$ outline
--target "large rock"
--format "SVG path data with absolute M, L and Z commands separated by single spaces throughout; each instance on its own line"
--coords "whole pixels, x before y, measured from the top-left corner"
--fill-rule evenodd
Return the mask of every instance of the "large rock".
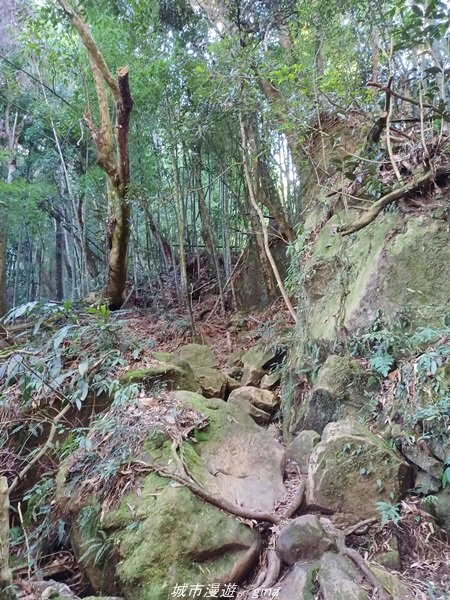
M 365 392 L 368 388 L 368 377 L 360 364 L 355 360 L 346 356 L 330 355 L 319 371 L 317 380 L 311 393 L 300 410 L 300 418 L 295 429 L 311 429 L 321 433 L 328 423 L 350 416 L 356 416 L 357 411 L 361 408 L 366 401 Z
M 342 223 L 357 219 L 359 212 L 351 210 L 346 213 L 337 211 L 321 230 L 310 250 L 309 258 L 303 267 L 304 281 L 300 294 L 305 316 L 299 326 L 307 328 L 305 332 L 310 339 L 332 340 L 343 332 L 350 334 L 368 327 L 382 313 L 384 323 L 389 327 L 397 324 L 399 316 L 404 312 L 404 307 L 408 306 L 408 316 L 413 326 L 433 326 L 441 323 L 450 301 L 450 289 L 442 283 L 450 279 L 450 248 L 447 223 L 443 220 L 429 218 L 423 215 L 405 220 L 396 212 L 381 215 L 368 227 L 348 237 L 342 237 L 333 233 L 334 229 Z M 313 229 L 322 216 L 317 211 L 304 227 Z
M 72 543 L 78 556 L 93 544 L 96 549 L 104 539 L 114 539 L 114 553 L 101 560 L 94 560 L 97 550 L 80 564 L 89 577 L 91 585 L 97 593 L 117 594 L 131 600 L 164 599 L 170 597 L 171 589 L 181 581 L 189 585 L 232 582 L 239 581 L 248 574 L 258 557 L 260 549 L 259 535 L 231 516 L 210 505 L 204 503 L 185 487 L 172 487 L 169 481 L 152 476 L 146 479 L 140 494 L 127 494 L 117 508 L 103 515 L 101 527 L 97 530 L 95 538 L 84 536 L 75 543 L 72 534 Z
M 406 443 L 402 443 L 402 453 L 410 462 L 419 467 L 433 477 L 441 480 L 443 473 L 443 464 L 437 459 L 415 445 L 410 445 Z
M 425 471 L 418 471 L 415 480 L 414 484 L 414 488 L 418 493 L 426 495 L 431 494 L 438 492 L 441 487 L 441 481 L 431 475 Z
M 227 386 L 227 377 L 218 370 L 210 367 L 199 367 L 195 369 L 195 375 L 201 387 L 202 395 L 208 398 L 224 398 Z
M 291 565 L 299 561 L 306 562 L 318 559 L 327 551 L 331 549 L 335 546 L 335 540 L 325 531 L 316 515 L 311 514 L 309 515 L 303 515 L 293 520 L 282 529 L 277 540 L 277 552 L 280 557 L 286 564 Z
M 286 451 L 286 458 L 296 463 L 300 468 L 301 473 L 306 474 L 308 471 L 308 465 L 311 454 L 314 448 L 320 441 L 320 436 L 316 431 L 310 430 L 303 430 L 288 444 Z
M 276 364 L 277 360 L 280 355 L 280 353 L 257 346 L 255 346 L 242 355 L 241 360 L 244 366 L 243 373 L 241 381 L 243 386 L 258 386 L 265 374 L 265 370 Z
M 120 377 L 120 382 L 127 385 L 137 383 L 143 385 L 147 392 L 159 391 L 161 387 L 170 390 L 187 390 L 195 392 L 200 392 L 201 388 L 190 366 L 187 362 L 180 359 L 174 359 L 174 362 L 168 363 L 159 363 L 153 366 L 134 369 L 124 372 Z
M 276 353 L 270 350 L 265 349 L 259 346 L 254 346 L 244 353 L 241 357 L 241 362 L 243 363 L 244 367 L 248 367 L 258 369 L 264 369 L 272 363 L 275 359 Z
M 330 552 L 326 552 L 321 559 L 317 578 L 322 594 L 323 600 L 369 600 L 368 594 L 357 582 L 359 573 L 353 564 L 347 557 Z
M 386 443 L 356 421 L 346 420 L 329 424 L 324 430 L 321 442 L 314 448 L 309 461 L 307 488 L 307 502 L 324 510 L 343 513 L 352 521 L 378 516 L 375 503 L 379 501 L 396 502 L 400 500 L 410 486 L 410 468 Z
M 210 418 L 210 424 L 206 433 L 197 437 L 204 442 L 183 447 L 188 466 L 197 480 L 209 491 L 241 506 L 263 511 L 272 511 L 285 492 L 283 480 L 285 461 L 285 452 L 282 446 L 275 440 L 271 434 L 254 423 L 253 419 L 231 403 L 213 399 L 207 401 L 198 395 L 187 392 L 174 392 L 173 397 L 184 404 L 192 405 Z
M 414 592 L 411 590 L 401 581 L 399 577 L 381 566 L 371 564 L 370 569 L 373 574 L 392 600 L 410 600 L 415 597 Z
M 450 543 L 450 486 L 447 485 L 444 489 L 439 492 L 436 497 L 436 501 L 434 504 L 434 513 L 437 519 L 439 526 L 442 527 L 446 534 Z
M 277 596 L 278 600 L 313 600 L 314 596 L 314 589 L 315 585 L 314 580 L 317 566 L 306 563 L 297 563 L 288 572 L 277 584 L 273 586 L 273 590 L 280 589 Z
M 257 408 L 251 404 L 247 398 L 239 396 L 231 397 L 231 393 L 228 401 L 230 405 L 234 405 L 240 410 L 251 417 L 257 424 L 262 426 L 270 423 L 272 416 L 268 413 L 262 410 Z
M 179 356 L 188 362 L 194 370 L 199 367 L 206 367 L 215 368 L 218 366 L 218 362 L 211 349 L 207 345 L 195 344 L 193 343 L 182 346 L 179 351 Z
M 239 399 L 244 399 L 251 403 L 255 407 L 268 413 L 275 413 L 279 406 L 279 398 L 273 393 L 268 390 L 264 390 L 250 386 L 243 386 L 231 392 L 231 393 L 228 399 L 229 402 L 235 402 Z
M 259 555 L 260 539 L 257 532 L 218 508 L 201 500 L 185 487 L 159 476 L 150 470 L 130 474 L 130 490 L 115 507 L 110 501 L 100 504 L 98 489 L 82 468 L 79 455 L 73 455 L 58 476 L 58 502 L 64 518 L 70 523 L 72 540 L 78 558 L 91 546 L 94 551 L 84 559 L 83 566 L 96 592 L 123 596 L 131 600 L 163 600 L 169 596 L 174 585 L 182 583 L 207 585 L 211 583 L 239 582 L 246 576 Z M 272 511 L 285 493 L 283 482 L 284 450 L 271 434 L 256 425 L 252 419 L 236 407 L 218 399 L 206 399 L 194 393 L 182 391 L 172 393 L 172 403 L 185 428 L 185 418 L 197 418 L 200 413 L 209 425 L 195 432 L 195 442 L 182 441 L 180 451 L 186 470 L 213 497 L 222 498 L 238 506 L 258 511 Z M 134 450 L 139 465 L 151 459 L 166 468 L 174 468 L 170 433 L 173 421 L 169 420 L 169 430 L 165 434 L 162 422 L 143 442 L 140 450 Z M 102 454 L 91 453 L 89 461 L 97 460 L 96 473 L 104 471 L 101 461 L 105 449 L 102 445 Z M 95 561 L 98 548 L 105 540 L 111 542 L 108 551 Z M 146 425 L 146 415 L 142 414 L 142 426 Z
M 269 374 L 265 374 L 262 378 L 260 385 L 261 389 L 266 389 L 271 390 L 279 385 L 281 379 L 281 375 L 280 371 L 275 371 Z

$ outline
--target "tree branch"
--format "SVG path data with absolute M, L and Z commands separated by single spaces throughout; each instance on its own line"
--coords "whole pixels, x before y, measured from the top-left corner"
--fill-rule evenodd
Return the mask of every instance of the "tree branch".
M 450 164 L 439 167 L 435 170 L 431 169 L 403 186 L 390 192 L 374 203 L 368 211 L 355 223 L 341 226 L 338 230 L 342 236 L 346 236 L 356 232 L 370 224 L 386 206 L 410 193 L 416 192 L 420 190 L 437 176 L 450 175 Z
M 55 437 L 57 432 L 58 424 L 61 420 L 72 407 L 71 403 L 67 403 L 53 419 L 49 435 L 45 443 L 38 452 L 17 475 L 9 487 L 9 494 L 11 494 L 17 486 L 18 484 L 32 468 L 45 454 L 52 446 Z
M 101 73 L 104 80 L 111 90 L 117 102 L 119 98 L 119 87 L 118 83 L 111 73 L 102 54 L 93 38 L 85 21 L 74 11 L 66 0 L 57 0 L 74 27 L 78 32 L 83 43 L 89 55 L 91 62 L 95 64 Z
M 438 110 L 438 108 L 431 104 L 426 103 L 422 103 L 422 104 L 418 101 L 408 96 L 403 95 L 397 92 L 382 84 L 370 81 L 365 84 L 369 87 L 374 87 L 399 99 L 417 106 L 421 106 L 427 108 L 429 108 L 436 112 L 436 113 L 441 114 L 441 111 Z

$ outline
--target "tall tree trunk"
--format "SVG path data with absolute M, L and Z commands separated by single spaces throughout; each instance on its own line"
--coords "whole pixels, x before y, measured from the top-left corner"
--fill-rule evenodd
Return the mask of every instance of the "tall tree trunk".
M 265 158 L 257 127 L 254 118 L 246 126 L 246 133 L 252 153 L 255 158 L 255 191 L 257 198 L 269 211 L 271 215 L 275 220 L 284 239 L 290 243 L 294 242 L 295 234 L 293 229 L 289 224 L 287 216 L 284 211 L 278 191 L 270 173 L 269 167 Z
M 19 123 L 18 114 L 16 110 L 11 124 L 11 105 L 7 102 L 4 115 L 4 131 L 0 132 L 6 141 L 6 150 L 8 154 L 8 158 L 6 182 L 9 186 L 13 181 L 14 173 L 16 169 L 16 153 L 20 135 L 24 125 L 24 118 Z M 0 317 L 4 315 L 8 310 L 7 279 L 7 239 L 8 217 L 8 198 L 4 200 L 0 200 Z
M 170 144 L 174 179 L 176 208 L 179 246 L 181 283 L 182 291 L 187 308 L 191 326 L 192 334 L 195 339 L 196 333 L 195 323 L 192 310 L 191 296 L 189 292 L 184 235 L 184 225 L 181 183 L 177 156 L 176 143 L 170 130 Z
M 55 219 L 55 264 L 56 296 L 56 301 L 61 301 L 64 297 L 64 273 L 63 269 L 64 265 L 64 232 L 61 223 L 58 219 Z
M 9 564 L 9 491 L 7 478 L 0 475 L 0 598 L 7 600 L 14 600 L 16 595 L 12 586 L 12 573 Z
M 268 229 L 264 221 L 264 217 L 262 211 L 257 202 L 254 190 L 254 186 L 251 173 L 251 167 L 254 173 L 256 166 L 256 156 L 253 160 L 253 166 L 249 155 L 248 148 L 249 146 L 246 129 L 244 124 L 242 114 L 239 115 L 243 154 L 243 165 L 244 173 L 248 189 L 250 203 L 259 220 L 263 238 L 263 247 L 277 284 L 286 306 L 292 317 L 295 323 L 297 323 L 297 317 L 295 311 L 289 298 L 270 248 Z
M 199 142 L 194 151 L 194 186 L 197 191 L 199 210 L 202 229 L 202 237 L 207 251 L 209 264 L 212 271 L 216 274 L 222 311 L 223 315 L 225 312 L 225 307 L 220 269 L 211 226 L 206 202 L 205 193 L 203 187 L 201 174 L 202 170 L 201 155 L 201 142 Z
M 86 120 L 91 131 L 96 150 L 96 162 L 107 175 L 110 216 L 108 227 L 109 247 L 107 282 L 104 293 L 112 310 L 120 308 L 123 302 L 127 278 L 128 246 L 130 234 L 130 208 L 127 198 L 128 187 L 130 179 L 128 144 L 129 122 L 133 104 L 129 84 L 128 67 L 119 68 L 117 79 L 113 77 L 100 50 L 95 42 L 85 21 L 75 13 L 66 0 L 57 0 L 78 33 L 82 42 L 87 50 L 95 86 L 100 117 L 100 126 L 95 125 L 90 115 L 86 114 Z M 114 97 L 116 112 L 116 124 L 113 128 L 109 110 L 107 87 Z
M 6 232 L 7 218 L 6 205 L 0 200 L 0 317 L 6 314 L 8 308 L 6 282 L 6 259 L 7 237 Z

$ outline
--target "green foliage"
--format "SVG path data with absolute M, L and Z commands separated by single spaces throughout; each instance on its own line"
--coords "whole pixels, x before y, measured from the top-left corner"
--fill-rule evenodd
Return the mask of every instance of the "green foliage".
M 391 370 L 394 363 L 394 358 L 383 347 L 379 347 L 373 356 L 369 360 L 369 367 L 386 378 Z
M 392 520 L 393 525 L 398 525 L 401 516 L 400 511 L 401 504 L 394 504 L 387 502 L 380 501 L 375 503 L 377 509 L 380 515 L 381 526 L 383 527 Z
M 442 485 L 445 489 L 446 486 L 450 486 L 450 456 L 447 456 L 446 460 L 444 464 L 444 470 L 442 478 Z

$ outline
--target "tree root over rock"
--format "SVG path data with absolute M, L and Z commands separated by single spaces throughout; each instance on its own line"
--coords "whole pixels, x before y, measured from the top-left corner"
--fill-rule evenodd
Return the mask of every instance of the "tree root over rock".
M 450 165 L 444 165 L 435 169 L 431 169 L 419 176 L 414 177 L 413 180 L 401 187 L 390 192 L 374 203 L 366 213 L 355 223 L 341 226 L 338 230 L 342 236 L 346 236 L 356 232 L 362 229 L 371 223 L 379 214 L 384 208 L 395 201 L 400 199 L 410 193 L 418 192 L 427 184 L 439 176 L 450 175 Z
M 151 462 L 138 461 L 134 461 L 134 463 L 146 468 L 151 471 L 155 472 L 163 477 L 169 478 L 185 486 L 198 497 L 207 502 L 229 513 L 242 518 L 253 520 L 266 521 L 275 524 L 279 524 L 281 520 L 279 516 L 273 513 L 262 512 L 237 506 L 226 500 L 210 493 L 191 479 L 181 476 L 171 470 Z
M 338 530 L 336 530 L 337 535 L 336 538 L 336 543 L 338 551 L 341 555 L 350 559 L 358 568 L 366 579 L 378 594 L 378 600 L 389 600 L 388 594 L 387 596 L 382 585 L 373 574 L 358 551 L 352 548 L 346 547 L 345 540 L 346 533 Z M 367 521 L 357 524 L 356 530 L 362 526 L 368 524 Z
M 306 480 L 303 479 L 300 483 L 298 488 L 293 498 L 291 504 L 287 508 L 283 516 L 283 519 L 290 519 L 297 511 L 303 503 L 306 489 Z
M 261 588 L 272 588 L 278 580 L 281 569 L 281 561 L 274 549 L 269 549 L 266 553 L 266 560 L 267 566 L 260 571 L 256 580 L 249 589 L 254 590 Z

